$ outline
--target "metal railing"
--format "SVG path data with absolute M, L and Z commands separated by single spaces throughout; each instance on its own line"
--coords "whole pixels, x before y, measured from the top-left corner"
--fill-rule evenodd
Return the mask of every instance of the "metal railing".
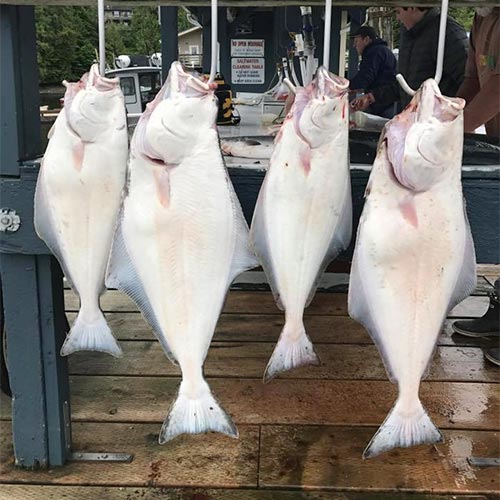
M 203 66 L 202 65 L 202 59 L 203 55 L 201 54 L 179 54 L 178 58 L 180 62 L 186 66 L 191 67 Z

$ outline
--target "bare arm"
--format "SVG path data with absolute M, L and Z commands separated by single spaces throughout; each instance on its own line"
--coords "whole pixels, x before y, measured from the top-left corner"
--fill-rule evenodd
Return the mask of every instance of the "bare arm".
M 500 74 L 490 76 L 491 77 L 471 101 L 467 105 L 464 111 L 464 132 L 472 132 L 478 127 L 486 123 L 500 112 Z
M 473 99 L 480 90 L 480 86 L 479 81 L 477 77 L 465 77 L 464 81 L 460 87 L 457 92 L 457 97 L 460 97 L 466 100 L 467 104 Z

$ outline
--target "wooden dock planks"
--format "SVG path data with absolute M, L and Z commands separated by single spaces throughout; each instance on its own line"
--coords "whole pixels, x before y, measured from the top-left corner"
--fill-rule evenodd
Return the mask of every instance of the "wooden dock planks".
M 364 462 L 360 454 L 394 403 L 397 389 L 387 379 L 380 357 L 364 329 L 347 317 L 346 294 L 318 293 L 305 319 L 306 327 L 322 359 L 322 366 L 298 369 L 263 385 L 261 376 L 283 324 L 282 313 L 276 308 L 269 292 L 230 291 L 204 369 L 211 388 L 239 427 L 239 441 L 215 434 L 182 437 L 160 447 L 157 443 L 159 429 L 180 382 L 178 369 L 166 360 L 155 338 L 134 305 L 121 293 L 112 290 L 103 297 L 103 307 L 125 354 L 121 360 L 95 353 L 79 353 L 70 358 L 71 386 L 74 445 L 76 451 L 123 451 L 135 454 L 132 464 L 76 463 L 48 472 L 20 471 L 13 466 L 9 430 L 9 403 L 5 397 L 0 400 L 1 437 L 0 472 L 0 500 L 42 498 L 52 500 L 65 495 L 75 500 L 95 498 L 125 500 L 163 498 L 167 500 L 376 500 L 380 499 L 445 500 L 484 500 L 495 497 L 499 490 L 498 469 L 471 467 L 466 460 L 469 455 L 499 457 L 499 370 L 485 363 L 481 349 L 486 341 L 451 336 L 451 319 L 446 322 L 427 380 L 421 384 L 421 400 L 446 437 L 446 443 L 395 451 Z M 470 298 L 453 311 L 454 317 L 473 317 L 481 315 L 489 299 L 482 294 Z M 69 321 L 73 322 L 78 302 L 72 291 L 65 291 Z
M 271 314 L 237 314 L 223 313 L 219 319 L 213 341 L 246 342 L 269 342 L 276 343 L 284 323 L 283 315 Z M 361 325 L 353 321 L 348 316 L 305 316 L 304 321 L 306 329 L 313 343 L 373 344 L 368 334 Z M 154 335 L 140 313 L 136 312 L 120 313 L 109 312 L 105 315 L 115 336 L 119 340 L 155 340 Z M 438 345 L 465 346 L 477 346 L 481 343 L 480 339 L 452 335 L 451 325 L 454 320 L 445 320 L 443 331 L 438 340 Z M 76 317 L 76 313 L 70 311 L 67 316 L 71 324 Z
M 124 354 L 123 358 L 113 358 L 101 353 L 75 353 L 70 360 L 70 373 L 76 375 L 126 375 L 149 376 L 180 376 L 180 368 L 167 360 L 158 342 L 154 341 L 120 341 Z M 386 371 L 375 345 L 333 344 L 316 343 L 315 348 L 322 362 L 321 366 L 307 366 L 281 374 L 278 378 L 346 380 L 387 380 Z M 240 342 L 212 342 L 206 361 L 204 372 L 207 377 L 242 378 L 261 378 L 274 348 L 274 343 Z M 479 347 L 463 347 L 439 346 L 436 350 L 426 381 L 457 381 L 500 382 L 500 371 L 485 360 L 482 351 Z
M 277 308 L 271 293 L 267 292 L 233 291 L 229 292 L 223 310 L 227 313 L 273 314 L 282 315 L 282 311 Z M 347 295 L 340 293 L 317 293 L 312 303 L 305 311 L 305 315 L 332 315 L 347 316 Z M 116 290 L 108 290 L 101 296 L 101 309 L 105 312 L 134 312 L 138 309 L 129 297 Z M 469 297 L 455 307 L 449 314 L 448 318 L 467 317 L 479 317 L 487 310 L 488 298 L 483 295 Z M 65 290 L 65 303 L 67 311 L 77 311 L 79 306 L 78 297 L 70 290 Z
M 367 489 L 374 491 L 414 491 L 438 493 L 458 492 L 496 494 L 499 487 L 499 476 L 492 469 L 471 467 L 467 461 L 467 456 L 499 456 L 499 434 L 490 432 L 458 431 L 444 431 L 445 442 L 441 444 L 394 450 L 374 459 L 363 460 L 360 455 L 376 429 L 300 426 L 267 426 L 262 428 L 259 485 L 267 487 L 298 487 L 303 484 L 310 488 L 344 489 L 348 490 Z
M 136 486 L 193 486 L 198 485 L 216 487 L 257 487 L 259 426 L 241 426 L 239 440 L 218 434 L 182 436 L 164 446 L 158 446 L 158 425 L 127 423 L 97 423 L 89 422 L 73 424 L 73 447 L 74 451 L 103 452 L 120 452 L 133 453 L 135 459 L 129 464 L 100 462 L 96 463 L 71 462 L 61 468 L 55 468 L 50 471 L 38 471 L 32 472 L 15 468 L 12 462 L 12 450 L 4 444 L 10 430 L 7 422 L 2 422 L 0 466 L 2 471 L 2 482 L 35 482 L 39 484 L 56 484 L 75 485 L 82 484 Z
M 470 452 L 482 456 L 498 455 L 498 433 L 482 431 L 445 431 L 445 443 L 432 446 L 423 446 L 409 450 L 396 450 L 374 460 L 363 460 L 360 454 L 376 428 L 333 427 L 323 426 L 275 426 L 240 426 L 240 438 L 236 440 L 221 435 L 185 436 L 160 447 L 156 444 L 157 434 L 153 425 L 147 424 L 86 423 L 74 425 L 74 448 L 79 451 L 117 451 L 135 453 L 131 464 L 95 463 L 70 463 L 63 468 L 42 472 L 33 472 L 16 469 L 12 464 L 10 448 L 3 443 L 0 458 L 2 480 L 11 482 L 34 482 L 38 484 L 177 487 L 185 486 L 235 488 L 249 487 L 318 489 L 384 492 L 414 491 L 440 493 L 495 493 L 499 486 L 498 476 L 489 469 L 471 468 L 466 459 Z M 1 424 L 3 437 L 10 431 L 6 422 Z
M 63 499 L 74 500 L 214 500 L 388 500 L 387 494 L 374 492 L 367 493 L 351 492 L 317 491 L 290 491 L 271 489 L 239 489 L 182 488 L 158 487 L 120 487 L 80 486 L 60 486 L 4 485 L 0 491 L 0 500 L 59 500 Z M 396 495 L 398 500 L 488 500 L 492 498 L 484 495 L 445 495 L 409 493 L 400 492 Z M 390 494 L 390 498 L 395 499 L 394 494 Z

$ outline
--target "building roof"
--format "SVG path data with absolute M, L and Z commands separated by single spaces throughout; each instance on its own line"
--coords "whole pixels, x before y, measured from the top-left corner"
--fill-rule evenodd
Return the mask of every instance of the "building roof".
M 202 28 L 198 26 L 193 26 L 195 27 L 186 30 L 179 33 L 178 34 L 179 39 L 181 37 L 199 30 L 202 30 Z

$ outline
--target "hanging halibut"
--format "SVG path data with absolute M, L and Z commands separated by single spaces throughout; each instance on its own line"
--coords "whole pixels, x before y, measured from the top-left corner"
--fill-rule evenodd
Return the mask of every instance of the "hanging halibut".
M 285 325 L 266 369 L 264 378 L 268 379 L 283 371 L 306 364 L 320 362 L 303 326 L 303 312 L 314 296 L 318 282 L 326 267 L 350 243 L 352 222 L 352 209 L 348 152 L 348 119 L 347 98 L 348 80 L 332 75 L 321 66 L 314 81 L 305 88 L 298 88 L 294 103 L 277 137 L 269 168 L 260 191 L 251 227 L 251 241 L 267 276 L 278 306 L 285 311 Z
M 461 165 L 463 138 L 463 99 L 442 97 L 435 80 L 427 80 L 404 111 L 386 124 L 366 192 L 366 200 L 360 222 L 352 266 L 349 293 L 349 315 L 365 326 L 375 342 L 384 360 L 390 379 L 398 384 L 399 395 L 394 407 L 364 452 L 364 458 L 395 448 L 442 441 L 442 436 L 427 414 L 419 399 L 419 384 L 429 363 L 442 325 L 448 311 L 474 290 L 476 281 L 475 256 L 472 238 L 464 207 L 461 183 Z
M 104 78 L 99 75 L 97 65 L 93 65 L 78 83 L 65 83 L 66 89 L 64 105 L 49 134 L 49 141 L 42 163 L 36 188 L 34 221 L 37 234 L 57 258 L 72 289 L 80 297 L 80 310 L 60 353 L 66 355 L 81 350 L 103 351 L 118 357 L 123 353 L 114 338 L 99 307 L 99 297 L 104 289 L 105 272 L 125 181 L 128 150 L 128 139 L 124 99 L 117 79 Z
M 122 289 L 135 301 L 158 338 L 167 356 L 180 365 L 182 376 L 179 392 L 161 429 L 159 442 L 163 443 L 182 433 L 197 433 L 213 430 L 237 437 L 237 431 L 231 419 L 218 404 L 203 376 L 203 365 L 229 285 L 237 274 L 258 265 L 248 246 L 248 228 L 222 159 L 216 126 L 217 105 L 213 87 L 184 71 L 180 63 L 173 62 L 167 81 L 141 118 L 135 130 L 131 145 L 128 188 L 114 241 L 106 284 Z

